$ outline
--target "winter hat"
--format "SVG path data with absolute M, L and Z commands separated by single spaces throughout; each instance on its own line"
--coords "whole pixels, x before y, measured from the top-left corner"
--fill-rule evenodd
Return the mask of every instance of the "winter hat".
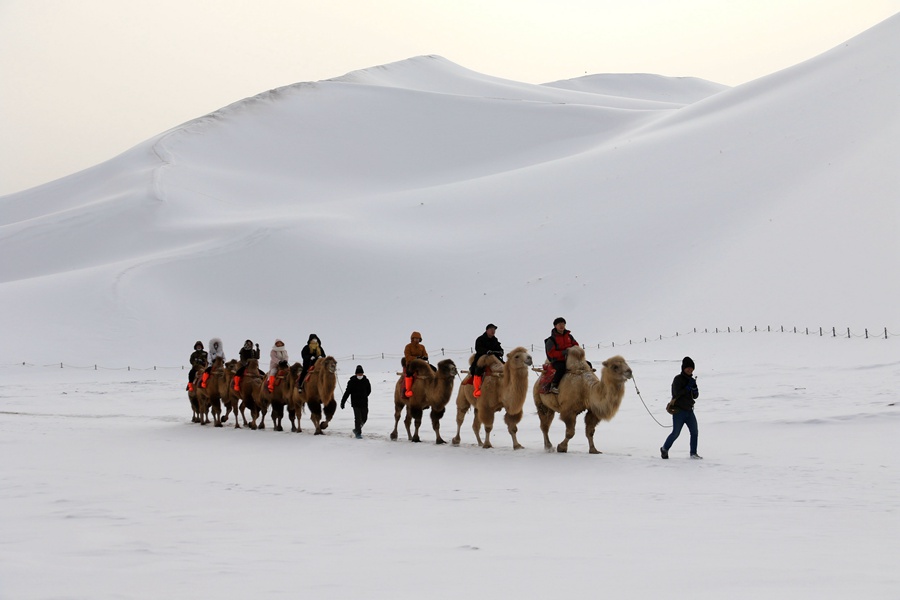
M 410 337 L 411 340 L 415 339 L 413 338 L 418 338 L 421 342 L 422 338 L 422 334 L 417 331 L 413 331 Z
M 247 348 L 252 348 L 253 344 L 253 343 L 251 340 L 247 339 L 244 344 L 244 347 Z
M 194 349 L 197 350 L 202 350 L 204 347 L 203 343 L 201 341 L 197 341 L 194 346 Z
M 355 370 L 355 374 L 359 375 L 364 373 L 363 367 L 361 365 L 357 365 Z
M 320 341 L 316 334 L 315 335 L 314 333 L 309 335 L 308 341 L 307 343 L 311 342 L 315 340 L 318 343 L 320 343 Z
M 497 327 L 495 324 L 491 323 L 490 323 L 486 326 L 485 330 L 492 329 L 497 329 Z
M 687 356 L 683 358 L 682 365 L 682 371 L 686 369 L 687 368 L 695 368 L 695 366 L 694 361 L 689 357 Z
M 554 328 L 557 324 L 561 323 L 566 324 L 566 320 L 562 317 L 557 317 L 559 318 L 554 319 L 553 324 Z

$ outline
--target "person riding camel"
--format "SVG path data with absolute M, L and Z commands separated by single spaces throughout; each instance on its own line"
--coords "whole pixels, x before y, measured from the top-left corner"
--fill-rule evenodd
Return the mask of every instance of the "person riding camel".
M 413 373 L 411 369 L 411 364 L 412 360 L 417 359 L 428 361 L 428 356 L 427 351 L 421 343 L 422 339 L 422 334 L 414 330 L 410 336 L 411 342 L 405 346 L 404 353 L 406 367 L 404 380 L 405 388 L 405 398 L 411 398 L 413 394 L 412 391 Z
M 498 357 L 502 364 L 503 349 L 499 341 L 495 336 L 497 326 L 492 323 L 487 325 L 484 333 L 475 340 L 475 354 L 470 369 L 474 387 L 473 395 L 477 398 L 481 396 L 481 386 L 485 369 L 478 366 L 478 362 L 481 357 L 485 355 L 494 355 Z
M 197 372 L 205 369 L 208 363 L 208 355 L 201 341 L 197 341 L 194 346 L 194 351 L 190 357 L 190 362 L 191 368 L 189 372 L 189 379 L 187 387 L 188 391 L 194 391 L 194 382 Z
M 233 382 L 234 391 L 240 391 L 240 383 L 247 365 L 250 359 L 260 359 L 260 351 L 259 344 L 255 344 L 255 349 L 253 342 L 249 339 L 245 341 L 244 345 L 239 352 L 240 366 L 235 375 Z
M 566 372 L 566 360 L 568 349 L 579 344 L 572 335 L 570 331 L 566 329 L 566 320 L 560 316 L 553 321 L 554 328 L 549 337 L 545 339 L 545 349 L 548 361 L 550 361 L 555 372 L 550 389 L 550 393 L 557 394 L 559 393 L 558 385 Z
M 270 367 L 268 374 L 267 386 L 270 392 L 274 391 L 274 382 L 276 373 L 279 367 L 287 367 L 289 359 L 288 353 L 281 339 L 276 339 L 273 347 L 270 352 Z
M 299 387 L 298 391 L 302 392 L 306 376 L 317 360 L 325 356 L 325 354 L 320 341 L 316 334 L 310 334 L 308 341 L 301 351 L 302 364 L 302 368 L 299 380 Z
M 221 338 L 216 337 L 211 339 L 209 343 L 210 347 L 209 356 L 209 364 L 205 370 L 201 380 L 201 388 L 207 388 L 207 381 L 211 373 L 212 365 L 217 358 L 221 358 L 224 364 L 225 356 Z

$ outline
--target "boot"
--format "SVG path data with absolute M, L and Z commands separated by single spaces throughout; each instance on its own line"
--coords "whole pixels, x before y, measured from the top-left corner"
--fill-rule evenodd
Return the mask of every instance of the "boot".
M 405 388 L 405 398 L 411 398 L 413 394 L 412 391 L 412 379 L 414 378 L 408 376 L 404 378 Z
M 473 394 L 476 398 L 481 396 L 482 376 L 474 375 L 473 378 L 474 391 Z
M 270 393 L 274 393 L 274 383 L 275 377 L 273 376 L 269 376 L 267 384 L 267 387 Z
M 233 387 L 236 392 L 240 392 L 240 390 L 241 376 L 235 376 L 234 378 L 234 382 Z
M 210 375 L 208 372 L 204 372 L 202 376 L 201 383 L 201 387 L 205 389 L 207 386 L 207 381 Z

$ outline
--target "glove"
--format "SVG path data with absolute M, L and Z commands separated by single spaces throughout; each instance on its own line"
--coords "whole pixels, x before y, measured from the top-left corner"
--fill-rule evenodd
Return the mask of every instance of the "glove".
M 345 402 L 345 400 L 341 402 L 340 407 L 341 409 L 345 409 L 346 400 Z

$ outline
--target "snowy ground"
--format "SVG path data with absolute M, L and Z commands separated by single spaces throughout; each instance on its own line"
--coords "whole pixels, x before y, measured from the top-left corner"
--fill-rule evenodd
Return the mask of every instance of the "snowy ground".
M 599 456 L 588 455 L 581 422 L 568 454 L 545 453 L 531 399 L 519 435 L 527 449 L 513 452 L 504 428 L 495 429 L 494 450 L 477 448 L 467 418 L 461 447 L 437 446 L 427 425 L 423 443 L 391 442 L 393 361 L 364 362 L 374 389 L 364 441 L 351 438 L 352 411 L 339 411 L 327 436 L 230 429 L 191 424 L 182 370 L 120 371 L 13 365 L 0 366 L 0 446 L 5 460 L 0 475 L 0 598 L 261 598 L 274 597 L 365 598 L 456 597 L 486 593 L 497 597 L 601 594 L 635 598 L 897 598 L 900 481 L 898 451 L 900 348 L 897 341 L 759 334 L 699 334 L 615 349 L 628 359 L 642 395 L 654 415 L 666 424 L 665 395 L 685 353 L 697 360 L 701 462 L 687 459 L 687 432 L 675 443 L 670 461 L 661 461 L 657 450 L 667 433 L 650 418 L 631 384 L 617 418 L 598 427 Z M 456 432 L 451 412 L 442 422 L 445 438 Z M 589 350 L 589 359 L 601 360 L 615 351 Z M 343 387 L 355 364 L 340 364 Z M 562 439 L 562 423 L 553 424 L 553 443 Z

